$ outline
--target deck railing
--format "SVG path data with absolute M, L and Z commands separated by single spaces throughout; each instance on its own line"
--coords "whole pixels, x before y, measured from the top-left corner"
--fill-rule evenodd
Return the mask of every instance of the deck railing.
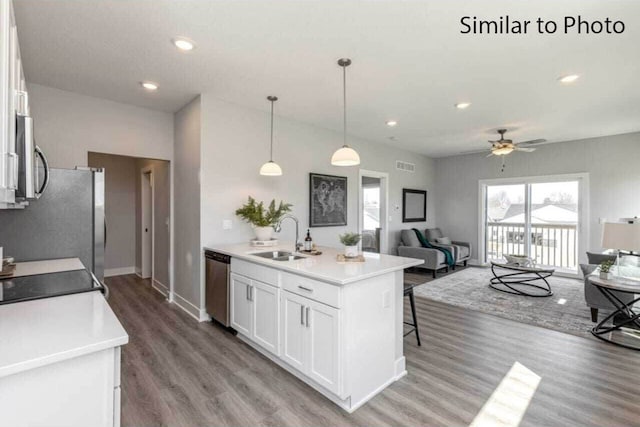
M 577 268 L 577 224 L 531 224 L 530 255 L 538 265 L 550 266 L 558 268 L 573 269 Z M 492 260 L 501 260 L 505 254 L 525 254 L 525 225 L 521 223 L 490 222 L 487 225 L 486 240 L 487 259 Z

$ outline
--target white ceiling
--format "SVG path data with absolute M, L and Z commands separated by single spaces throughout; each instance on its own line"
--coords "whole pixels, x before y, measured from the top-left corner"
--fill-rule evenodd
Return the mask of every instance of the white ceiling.
M 277 94 L 276 114 L 341 131 L 341 71 L 335 60 L 344 56 L 354 59 L 348 71 L 349 134 L 437 157 L 486 147 L 496 128 L 507 126 L 514 141 L 543 138 L 554 142 L 640 130 L 640 28 L 640 0 L 445 1 L 206 1 L 132 0 L 126 1 L 14 0 L 27 81 L 158 110 L 175 111 L 199 93 L 209 93 L 222 100 L 268 111 L 267 95 Z M 624 21 L 627 29 L 623 35 L 537 35 L 461 35 L 459 19 L 466 14 L 492 20 L 507 14 L 513 19 L 554 19 L 561 22 L 565 15 L 579 15 L 587 19 L 616 18 Z M 177 51 L 169 41 L 178 34 L 196 40 L 197 48 L 188 55 Z M 573 86 L 563 86 L 555 79 L 571 72 L 583 75 Z M 138 86 L 140 80 L 152 80 L 160 84 L 158 93 L 147 93 Z M 461 101 L 473 102 L 465 112 L 454 109 L 453 105 Z M 399 125 L 392 129 L 385 125 L 387 119 L 398 119 Z

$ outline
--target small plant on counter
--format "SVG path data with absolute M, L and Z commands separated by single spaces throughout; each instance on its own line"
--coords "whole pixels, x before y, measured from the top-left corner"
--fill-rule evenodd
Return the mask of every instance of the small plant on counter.
M 361 238 L 361 235 L 357 233 L 352 233 L 348 232 L 338 236 L 341 243 L 345 246 L 345 257 L 354 257 L 358 256 L 358 249 L 357 245 Z
M 348 246 L 356 246 L 359 242 L 361 238 L 361 235 L 357 233 L 352 233 L 348 232 L 338 236 L 340 240 L 340 241 L 343 245 Z
M 282 217 L 282 216 L 291 211 L 292 205 L 282 201 L 276 206 L 275 199 L 271 201 L 268 207 L 265 207 L 264 202 L 257 202 L 253 197 L 249 196 L 247 202 L 240 208 L 235 211 L 236 215 L 256 228 L 255 229 L 257 239 L 262 241 L 271 239 L 271 235 L 273 228 Z

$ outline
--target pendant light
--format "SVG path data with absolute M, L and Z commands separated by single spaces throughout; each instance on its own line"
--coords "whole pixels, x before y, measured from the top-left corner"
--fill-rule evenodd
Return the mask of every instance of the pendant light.
M 343 118 L 343 147 L 334 152 L 334 153 L 331 159 L 331 164 L 335 166 L 354 166 L 360 164 L 360 158 L 357 152 L 347 145 L 347 137 L 346 88 L 346 68 L 351 64 L 351 60 L 347 58 L 340 58 L 337 63 L 343 70 L 343 103 L 344 107 Z
M 262 165 L 260 169 L 260 175 L 269 176 L 282 176 L 282 169 L 278 164 L 273 161 L 273 131 L 274 109 L 274 102 L 279 99 L 275 96 L 268 96 L 267 98 L 271 103 L 271 122 L 270 145 L 270 160 Z

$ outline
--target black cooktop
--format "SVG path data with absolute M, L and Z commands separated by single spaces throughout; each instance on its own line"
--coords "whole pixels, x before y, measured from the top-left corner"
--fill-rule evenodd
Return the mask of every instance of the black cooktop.
M 98 290 L 104 292 L 104 288 L 96 278 L 87 270 L 70 271 L 19 277 L 15 278 L 0 279 L 0 305 L 24 301 Z

